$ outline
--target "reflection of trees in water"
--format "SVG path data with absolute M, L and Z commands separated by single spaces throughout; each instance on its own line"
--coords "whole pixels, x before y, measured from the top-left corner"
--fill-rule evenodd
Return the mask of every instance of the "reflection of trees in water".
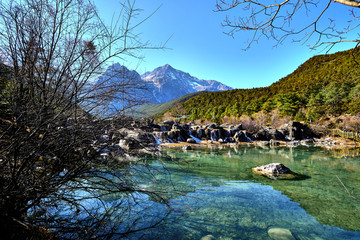
M 328 151 L 333 157 L 340 158 L 358 158 L 360 155 L 360 148 L 345 148 L 341 149 L 329 149 Z
M 92 238 L 101 239 L 108 239 L 122 237 L 156 227 L 174 220 L 176 217 L 170 214 L 177 207 L 170 204 L 170 200 L 184 194 L 184 191 L 194 191 L 194 188 L 190 186 L 174 185 L 169 172 L 160 162 L 158 166 L 153 167 L 150 165 L 139 165 L 135 164 L 123 169 L 118 170 L 100 169 L 94 169 L 81 179 L 72 181 L 64 186 L 55 193 L 57 200 L 54 202 L 55 197 L 51 197 L 41 200 L 40 204 L 29 211 L 29 216 L 28 221 L 34 224 L 41 225 L 53 230 L 60 238 L 79 239 L 88 239 Z

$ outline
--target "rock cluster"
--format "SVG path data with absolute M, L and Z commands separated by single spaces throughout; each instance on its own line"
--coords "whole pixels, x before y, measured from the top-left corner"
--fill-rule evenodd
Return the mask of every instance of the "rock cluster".
M 269 127 L 264 127 L 254 132 L 249 132 L 244 129 L 241 124 L 239 125 L 225 125 L 227 124 L 219 125 L 214 123 L 206 125 L 197 125 L 192 123 L 188 124 L 179 124 L 172 121 L 168 121 L 158 124 L 152 125 L 154 137 L 162 143 L 186 142 L 191 143 L 195 143 L 201 141 L 209 141 L 223 143 L 245 142 L 260 141 L 265 141 L 265 144 L 278 145 L 278 141 L 293 141 L 300 144 L 306 144 L 313 141 L 312 138 L 316 137 L 314 133 L 305 125 L 298 122 L 290 122 L 282 126 L 278 129 L 274 129 Z
M 116 120 L 109 121 L 105 120 L 94 120 L 85 122 L 83 127 L 90 130 L 95 138 L 92 145 L 96 151 L 100 151 L 103 156 L 116 153 L 124 154 L 134 151 L 143 151 L 154 152 L 156 146 L 163 143 L 176 143 L 183 142 L 191 145 L 200 142 L 235 143 L 256 141 L 258 145 L 278 145 L 280 141 L 285 141 L 296 144 L 305 144 L 313 142 L 312 138 L 315 136 L 306 125 L 296 122 L 291 122 L 278 129 L 273 129 L 269 127 L 264 127 L 254 132 L 249 132 L 244 129 L 241 124 L 237 125 L 221 125 L 213 123 L 206 125 L 197 125 L 193 123 L 185 124 L 180 124 L 173 121 L 167 121 L 157 124 L 148 119 L 140 121 L 135 121 L 130 119 Z

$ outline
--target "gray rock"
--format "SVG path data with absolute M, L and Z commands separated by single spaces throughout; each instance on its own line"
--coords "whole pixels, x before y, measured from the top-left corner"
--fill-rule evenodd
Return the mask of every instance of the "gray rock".
M 271 179 L 276 180 L 300 180 L 308 178 L 306 177 L 308 176 L 304 175 L 293 172 L 288 168 L 282 164 L 280 163 L 271 163 L 266 165 L 265 165 L 254 168 L 252 168 L 253 173 L 265 176 Z
M 266 165 L 265 165 L 254 168 L 254 172 L 255 171 L 272 174 L 284 174 L 289 173 L 292 171 L 281 163 L 271 163 Z

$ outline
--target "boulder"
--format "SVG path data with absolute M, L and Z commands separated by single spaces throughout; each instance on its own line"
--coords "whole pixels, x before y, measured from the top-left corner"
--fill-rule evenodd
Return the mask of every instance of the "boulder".
M 303 124 L 299 122 L 290 122 L 286 124 L 284 124 L 279 128 L 284 131 L 289 135 L 285 136 L 289 139 L 287 140 L 300 140 L 313 138 L 318 136 L 315 135 L 308 126 Z
M 194 136 L 200 139 L 206 137 L 205 132 L 202 128 L 200 128 L 197 130 L 197 134 L 198 135 Z
M 269 164 L 253 168 L 252 167 L 252 171 L 256 174 L 262 175 L 274 180 L 287 180 L 304 179 L 305 176 L 292 172 L 289 168 L 280 163 L 271 163 Z
M 139 130 L 133 130 L 126 128 L 122 128 L 116 132 L 118 133 L 116 134 L 120 134 L 123 138 L 127 137 L 125 138 L 133 138 L 139 141 L 141 141 L 143 139 L 143 135 L 145 134 L 143 131 Z
M 173 124 L 172 129 L 173 130 L 182 130 L 183 128 L 181 125 L 177 124 Z
M 213 141 L 218 141 L 221 137 L 222 139 L 222 134 L 221 129 L 214 129 L 210 131 L 210 139 Z
M 270 140 L 267 136 L 267 131 L 266 133 L 265 129 L 261 129 L 259 130 L 255 133 L 253 135 L 253 139 L 256 140 L 264 141 L 268 141 Z
M 216 123 L 212 123 L 208 125 L 207 124 L 206 128 L 211 129 L 218 129 L 219 127 Z
M 272 139 L 279 140 L 283 140 L 285 139 L 285 135 L 282 134 L 282 131 L 279 131 L 276 129 L 269 128 L 271 129 L 267 129 L 267 138 Z
M 153 124 L 152 127 L 152 131 L 161 131 L 161 126 L 157 124 Z
M 119 140 L 118 146 L 128 151 L 131 150 L 136 149 L 140 146 L 139 142 L 134 139 L 128 138 L 124 139 Z
M 231 137 L 233 137 L 236 133 L 237 132 L 241 130 L 243 130 L 242 127 L 242 125 L 240 125 L 234 126 L 232 125 L 228 127 L 228 131 L 229 131 Z
M 203 237 L 202 236 L 201 240 L 215 240 L 215 237 L 212 235 L 207 235 Z
M 185 145 L 181 148 L 184 150 L 192 150 L 192 147 L 188 145 Z
M 284 228 L 280 228 L 274 227 L 268 229 L 268 234 L 271 239 L 276 240 L 296 240 L 294 236 L 292 234 L 290 230 Z
M 163 124 L 167 125 L 171 125 L 172 126 L 175 122 L 170 120 L 168 121 L 164 121 Z
M 263 172 L 271 174 L 280 174 L 289 173 L 291 170 L 282 164 L 280 163 L 271 163 L 266 165 L 265 165 L 254 168 L 254 171 Z
M 245 133 L 247 132 L 242 131 L 238 131 L 234 136 L 235 141 L 240 142 L 250 142 L 252 141 L 250 137 Z
M 163 124 L 165 125 L 159 125 L 160 129 L 160 131 L 170 131 L 172 126 L 173 125 L 169 126 L 171 125 L 167 125 Z
M 190 137 L 187 131 L 183 130 L 184 129 L 178 130 L 180 129 L 175 129 L 174 131 L 174 129 L 168 132 L 168 138 L 175 142 L 185 142 L 189 137 L 190 139 Z

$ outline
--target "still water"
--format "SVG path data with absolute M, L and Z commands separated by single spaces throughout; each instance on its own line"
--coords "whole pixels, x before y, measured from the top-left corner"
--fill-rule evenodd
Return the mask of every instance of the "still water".
M 153 228 L 129 235 L 126 239 L 199 239 L 210 234 L 215 239 L 271 239 L 268 232 L 272 228 L 282 228 L 290 231 L 294 239 L 360 239 L 360 203 L 351 198 L 339 179 L 355 197 L 360 198 L 360 158 L 358 157 L 313 147 L 281 148 L 244 147 L 217 149 L 215 147 L 184 152 L 179 150 L 162 149 L 162 157 L 155 159 L 144 159 L 142 166 L 138 167 L 138 171 L 144 168 L 156 170 L 152 178 L 139 180 L 145 189 L 151 189 L 162 188 L 169 189 L 168 200 L 174 210 L 162 223 Z M 307 176 L 302 180 L 273 180 L 252 173 L 251 168 L 272 162 L 280 162 L 295 172 Z M 151 207 L 147 208 L 143 218 L 144 223 L 161 215 L 167 207 L 158 199 L 145 194 L 140 196 L 145 202 L 152 203 Z

